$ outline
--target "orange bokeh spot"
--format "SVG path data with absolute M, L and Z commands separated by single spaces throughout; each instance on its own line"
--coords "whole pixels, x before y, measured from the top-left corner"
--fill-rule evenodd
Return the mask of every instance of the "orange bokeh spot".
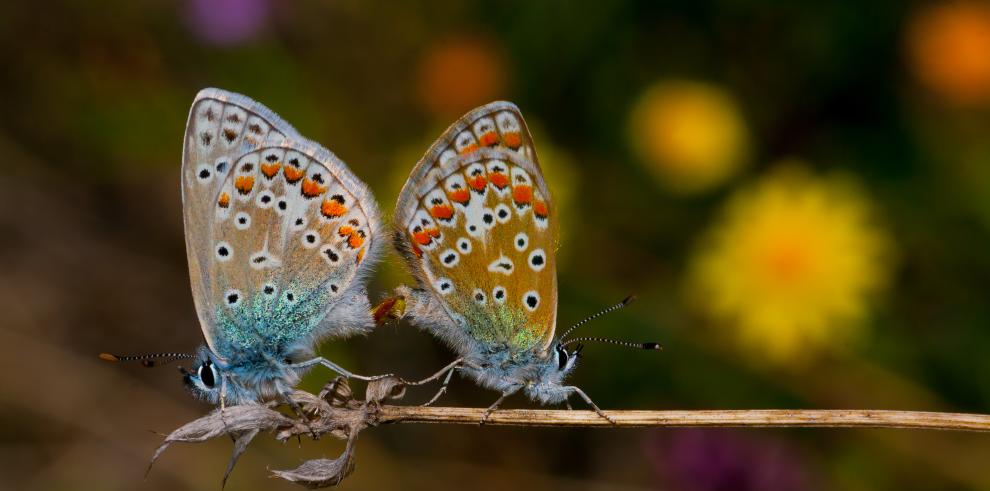
M 283 166 L 283 171 L 286 181 L 290 183 L 294 183 L 300 180 L 304 175 L 304 170 L 289 165 Z
M 436 205 L 431 208 L 431 215 L 435 218 L 439 219 L 446 220 L 450 219 L 453 215 L 453 209 L 450 205 L 444 204 Z
M 251 192 L 255 180 L 253 176 L 238 176 L 235 180 L 235 187 L 239 193 L 245 195 Z
M 532 191 L 532 187 L 527 185 L 521 185 L 513 187 L 513 201 L 518 205 L 522 205 L 529 204 L 532 200 L 533 195 Z
M 945 3 L 924 9 L 915 18 L 908 31 L 908 46 L 916 75 L 927 86 L 956 104 L 969 105 L 990 102 L 990 5 L 981 2 L 963 1 L 952 3 Z
M 509 179 L 507 175 L 503 173 L 493 173 L 489 175 L 489 180 L 499 189 L 503 189 L 510 183 Z
M 230 196 L 228 193 L 224 192 L 220 194 L 218 201 L 218 205 L 222 208 L 227 208 L 229 205 L 230 200 Z
M 548 218 L 548 207 L 546 202 L 541 200 L 535 200 L 533 208 L 534 212 L 538 217 L 543 218 Z
M 309 179 L 305 179 L 301 186 L 301 191 L 303 195 L 308 198 L 313 198 L 318 196 L 326 192 L 327 188 L 326 186 L 322 186 L 318 183 Z
M 277 162 L 273 163 L 262 163 L 260 167 L 263 174 L 266 178 L 271 179 L 276 175 L 281 168 L 281 164 Z
M 332 199 L 327 199 L 322 202 L 321 207 L 321 213 L 328 218 L 338 218 L 344 215 L 347 211 L 346 207 L 336 200 Z
M 521 136 L 519 132 L 509 132 L 504 135 L 504 141 L 507 146 L 515 150 L 519 148 L 522 143 Z
M 457 116 L 472 108 L 498 98 L 505 85 L 505 66 L 500 51 L 493 41 L 475 36 L 464 36 L 439 42 L 428 49 L 419 62 L 417 78 L 417 98 L 422 106 L 432 114 L 446 118 Z
M 468 185 L 474 190 L 480 192 L 484 191 L 485 187 L 487 183 L 487 179 L 482 175 L 478 175 L 468 179 Z
M 468 202 L 470 198 L 469 191 L 465 189 L 457 189 L 450 192 L 448 196 L 450 200 L 459 203 L 464 204 Z

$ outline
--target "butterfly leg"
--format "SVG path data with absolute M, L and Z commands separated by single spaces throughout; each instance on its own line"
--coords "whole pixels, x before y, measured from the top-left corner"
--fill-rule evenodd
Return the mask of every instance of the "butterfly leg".
M 577 394 L 601 417 L 613 424 L 616 422 L 610 417 L 595 404 L 588 395 L 579 388 L 575 386 L 569 386 L 564 388 L 573 393 Z
M 492 413 L 499 408 L 501 404 L 508 396 L 512 395 L 518 391 L 522 388 L 521 384 L 520 386 L 516 386 L 505 391 L 502 394 L 494 403 L 487 408 L 480 421 L 480 425 L 484 425 Z
M 437 392 L 430 400 L 420 406 L 423 407 L 430 406 L 440 398 L 446 391 L 449 383 L 455 371 L 461 367 L 458 365 L 450 368 L 447 372 L 447 374 L 443 381 L 441 386 Z
M 394 376 L 393 374 L 388 374 L 373 376 L 366 376 L 355 374 L 332 362 L 322 357 L 319 357 L 306 361 L 290 365 L 290 368 L 300 369 L 319 364 L 324 366 L 337 373 L 347 378 L 352 378 L 365 381 L 373 381 Z
M 278 388 L 280 394 L 282 398 L 286 403 L 300 419 L 309 431 L 313 439 L 316 440 L 320 438 L 310 424 L 309 416 L 303 410 L 292 398 L 292 391 L 280 384 Z

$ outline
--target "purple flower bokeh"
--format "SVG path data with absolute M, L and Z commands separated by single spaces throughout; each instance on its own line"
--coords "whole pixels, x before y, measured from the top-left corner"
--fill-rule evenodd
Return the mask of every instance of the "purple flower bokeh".
M 733 431 L 688 429 L 654 434 L 646 442 L 646 453 L 662 482 L 679 491 L 805 491 L 813 489 L 806 467 L 798 452 L 781 442 L 753 439 Z
M 192 30 L 199 39 L 207 43 L 220 46 L 233 46 L 255 38 L 266 26 L 272 9 L 271 0 L 186 0 L 186 16 Z

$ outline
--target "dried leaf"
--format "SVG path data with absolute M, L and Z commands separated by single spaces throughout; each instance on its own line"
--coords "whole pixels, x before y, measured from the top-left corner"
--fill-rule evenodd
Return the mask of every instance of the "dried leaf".
M 248 404 L 226 408 L 222 410 L 218 409 L 205 416 L 186 424 L 169 434 L 153 455 L 148 467 L 148 473 L 155 462 L 172 443 L 179 442 L 201 442 L 225 434 L 231 434 L 235 436 L 235 446 L 237 436 L 247 431 L 264 429 L 271 430 L 293 425 L 293 420 L 277 412 L 262 405 Z
M 338 484 L 354 470 L 354 447 L 359 430 L 352 430 L 348 438 L 348 442 L 343 453 L 337 459 L 316 459 L 307 461 L 295 469 L 289 470 L 273 470 L 273 476 L 303 485 L 311 489 L 334 486 Z
M 366 389 L 366 403 L 377 403 L 387 399 L 398 399 L 404 396 L 406 386 L 406 382 L 399 377 L 391 376 L 369 382 Z
M 241 454 L 246 450 L 247 446 L 259 432 L 261 430 L 253 429 L 241 433 L 235 437 L 234 444 L 234 448 L 223 477 L 222 481 L 221 490 L 225 487 L 226 482 L 235 465 Z

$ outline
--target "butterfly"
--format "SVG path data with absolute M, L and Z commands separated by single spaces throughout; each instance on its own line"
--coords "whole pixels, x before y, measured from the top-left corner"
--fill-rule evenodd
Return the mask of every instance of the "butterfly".
M 138 360 L 148 366 L 184 358 L 197 360 L 192 371 L 183 370 L 185 384 L 194 395 L 220 407 L 281 398 L 295 407 L 288 395 L 306 369 L 320 364 L 345 376 L 368 380 L 376 378 L 356 375 L 313 353 L 315 344 L 322 339 L 368 333 L 373 327 L 364 281 L 381 249 L 381 222 L 377 205 L 369 189 L 332 152 L 302 136 L 270 109 L 240 94 L 212 88 L 201 90 L 192 104 L 184 137 L 181 178 L 186 247 L 193 297 L 206 344 L 193 355 L 177 353 L 132 356 L 100 355 L 108 361 Z
M 422 383 L 447 374 L 440 390 L 428 404 L 436 400 L 445 390 L 454 371 L 458 369 L 484 387 L 501 392 L 501 397 L 486 410 L 482 423 L 509 396 L 519 391 L 544 404 L 564 403 L 576 393 L 600 415 L 609 419 L 579 387 L 564 384 L 565 377 L 573 370 L 582 348 L 580 341 L 601 341 L 659 350 L 657 343 L 632 344 L 597 338 L 564 339 L 570 331 L 555 338 L 558 294 L 555 253 L 559 220 L 537 158 L 532 138 L 518 107 L 508 102 L 495 102 L 469 111 L 442 134 L 412 171 L 399 196 L 394 216 L 395 242 L 417 281 L 417 288 L 401 287 L 396 292 L 403 303 L 400 314 L 447 343 L 461 357 Z M 376 316 L 382 307 L 395 310 L 394 301 L 376 308 Z M 624 306 L 629 299 L 595 316 Z

